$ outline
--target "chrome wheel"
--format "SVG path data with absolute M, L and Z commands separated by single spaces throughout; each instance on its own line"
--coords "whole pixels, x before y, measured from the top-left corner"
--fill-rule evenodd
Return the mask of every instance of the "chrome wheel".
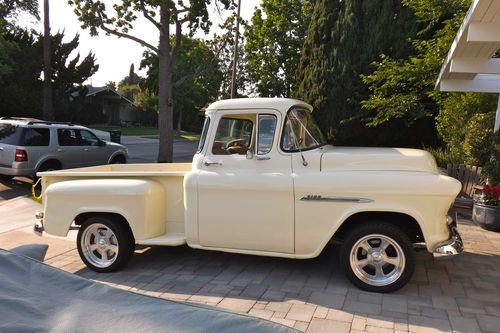
M 106 268 L 112 265 L 117 258 L 119 250 L 118 241 L 116 236 L 112 229 L 103 224 L 94 223 L 88 226 L 83 232 L 80 241 L 80 245 L 84 257 L 93 265 L 99 268 Z
M 361 238 L 352 246 L 349 257 L 350 265 L 355 276 L 366 284 L 379 287 L 389 285 L 399 279 L 404 272 L 406 263 L 405 255 L 400 245 L 393 239 L 385 235 L 377 234 L 370 234 Z

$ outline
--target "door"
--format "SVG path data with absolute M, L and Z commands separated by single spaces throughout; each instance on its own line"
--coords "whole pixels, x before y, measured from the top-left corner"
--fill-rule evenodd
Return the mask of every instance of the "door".
M 109 149 L 105 146 L 100 145 L 100 141 L 91 131 L 80 129 L 82 130 L 78 130 L 80 134 L 80 143 L 83 149 L 84 155 L 89 165 L 100 165 L 107 164 L 110 156 Z
M 80 135 L 77 129 L 71 128 L 58 128 L 57 131 L 58 142 L 57 155 L 60 161 L 62 162 L 63 168 L 73 168 L 85 166 L 89 165 L 80 142 Z
M 204 157 L 198 180 L 198 220 L 200 244 L 206 247 L 287 253 L 294 253 L 294 229 L 293 186 L 291 172 L 291 154 L 278 153 L 276 126 L 281 122 L 280 115 L 271 111 L 258 112 L 254 111 L 219 115 L 215 121 L 217 128 Z M 256 154 L 251 159 L 247 159 L 247 149 Z

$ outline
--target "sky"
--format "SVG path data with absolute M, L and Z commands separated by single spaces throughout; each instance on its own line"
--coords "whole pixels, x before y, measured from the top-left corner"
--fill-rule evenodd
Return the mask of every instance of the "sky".
M 101 31 L 98 36 L 91 37 L 88 31 L 80 28 L 80 24 L 71 6 L 67 4 L 67 0 L 50 0 L 50 12 L 51 34 L 64 29 L 67 41 L 77 33 L 80 33 L 80 44 L 78 50 L 83 58 L 90 51 L 94 53 L 100 70 L 86 83 L 95 86 L 101 86 L 110 80 L 117 83 L 129 73 L 130 64 L 134 63 L 137 74 L 144 75 L 145 71 L 138 71 L 143 52 L 147 49 L 133 41 L 113 36 L 107 36 Z M 142 18 L 137 20 L 131 33 L 154 45 L 158 44 L 158 30 L 148 21 Z M 212 29 L 209 35 L 199 32 L 195 36 L 201 38 L 208 38 L 215 33 L 220 33 L 218 26 L 231 13 L 225 12 L 222 18 L 213 6 L 209 10 L 212 23 Z M 249 20 L 254 12 L 254 8 L 259 5 L 260 0 L 241 0 L 241 17 L 245 20 Z M 43 31 L 43 20 L 37 22 L 30 18 L 23 18 L 24 25 L 33 27 L 39 31 Z M 43 1 L 40 1 L 40 17 L 43 17 Z

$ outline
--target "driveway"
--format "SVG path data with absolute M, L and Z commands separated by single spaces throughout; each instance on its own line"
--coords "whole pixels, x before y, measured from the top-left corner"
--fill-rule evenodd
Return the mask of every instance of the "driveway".
M 0 233 L 0 247 L 9 248 L 23 243 L 44 242 L 51 244 L 51 251 L 46 262 L 63 270 L 119 288 L 160 298 L 206 304 L 264 318 L 309 332 L 467 332 L 499 332 L 500 322 L 500 234 L 482 230 L 462 217 L 459 221 L 459 229 L 464 239 L 466 252 L 459 256 L 448 260 L 436 261 L 429 253 L 416 252 L 417 265 L 414 276 L 408 285 L 396 293 L 388 294 L 378 294 L 362 291 L 352 286 L 344 277 L 339 266 L 337 247 L 327 247 L 318 258 L 307 260 L 294 260 L 241 255 L 191 249 L 187 247 L 142 247 L 137 249 L 133 259 L 125 269 L 116 273 L 98 274 L 86 268 L 79 258 L 72 239 L 68 241 L 46 237 L 40 238 L 25 230 Z

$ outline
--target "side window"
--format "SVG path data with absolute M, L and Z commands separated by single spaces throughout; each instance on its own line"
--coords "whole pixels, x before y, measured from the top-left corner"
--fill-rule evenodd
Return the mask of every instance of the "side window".
M 210 124 L 210 118 L 206 116 L 205 120 L 201 135 L 200 136 L 197 152 L 198 153 L 202 151 L 206 140 L 206 138 Z
M 277 120 L 276 116 L 272 115 L 259 115 L 258 133 L 257 144 L 257 155 L 265 154 L 269 153 L 271 150 L 275 133 L 276 126 Z
M 250 148 L 255 119 L 257 115 L 234 115 L 232 119 L 231 116 L 223 117 L 219 122 L 212 150 L 213 155 L 219 155 L 236 154 L 245 155 L 248 149 Z
M 85 146 L 98 146 L 99 144 L 99 140 L 94 134 L 89 131 L 85 130 L 77 130 L 80 134 L 80 145 Z
M 58 136 L 58 141 L 60 146 L 78 146 L 79 144 L 77 134 L 75 130 L 73 129 L 68 129 L 64 128 L 66 129 L 59 129 L 57 130 Z
M 24 136 L 21 144 L 24 146 L 49 146 L 50 140 L 50 132 L 49 128 L 26 128 L 24 131 Z

